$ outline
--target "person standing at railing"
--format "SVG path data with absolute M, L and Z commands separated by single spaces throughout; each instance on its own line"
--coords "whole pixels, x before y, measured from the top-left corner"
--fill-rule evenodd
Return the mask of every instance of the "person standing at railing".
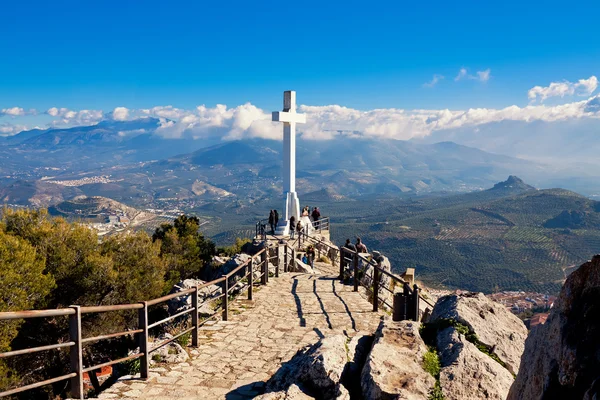
M 365 243 L 362 243 L 360 238 L 357 238 L 356 245 L 356 251 L 360 253 L 367 253 L 368 251 L 366 245 L 363 244 Z
M 270 226 L 271 230 L 271 234 L 274 234 L 275 232 L 275 225 L 276 227 L 275 219 L 275 215 L 274 210 L 270 210 L 270 212 L 268 222 Z
M 290 224 L 289 229 L 290 235 L 290 239 L 294 239 L 295 235 L 296 227 L 296 221 L 295 216 L 292 215 L 290 218 L 289 223 Z
M 298 235 L 301 235 L 304 227 L 302 223 L 302 221 L 298 221 L 297 226 L 296 224 L 296 228 Z
M 351 243 L 350 239 L 346 239 L 346 240 L 345 244 L 341 247 L 353 252 L 352 253 L 356 252 L 356 247 Z M 350 263 L 347 257 L 346 256 L 347 252 L 342 252 L 343 256 L 341 260 L 344 264 L 344 268 L 346 268 Z
M 306 252 L 306 255 L 308 259 L 308 261 L 312 269 L 313 268 L 314 269 L 315 254 L 315 250 L 313 246 L 314 245 L 309 245 Z
M 319 210 L 318 207 L 314 207 L 313 211 L 312 212 L 312 217 L 314 222 L 314 226 L 316 230 L 319 230 L 319 220 L 321 215 Z
M 274 224 L 276 228 L 278 225 L 279 219 L 279 215 L 277 210 L 275 208 L 274 213 Z

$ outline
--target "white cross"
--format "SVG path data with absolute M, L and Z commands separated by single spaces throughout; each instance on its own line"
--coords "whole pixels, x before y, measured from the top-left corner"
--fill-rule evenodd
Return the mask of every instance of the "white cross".
M 296 113 L 296 91 L 284 91 L 284 102 L 283 111 L 276 111 L 272 113 L 272 121 L 283 122 L 283 147 L 284 151 L 283 174 L 283 193 L 286 198 L 285 215 L 285 219 L 281 222 L 287 222 L 292 215 L 298 220 L 300 216 L 299 211 L 299 202 L 295 190 L 296 150 L 296 123 L 306 123 L 306 115 Z

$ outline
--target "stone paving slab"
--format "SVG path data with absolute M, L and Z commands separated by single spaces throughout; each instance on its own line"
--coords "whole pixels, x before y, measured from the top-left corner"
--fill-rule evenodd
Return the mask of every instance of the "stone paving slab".
M 228 322 L 221 321 L 201 329 L 198 348 L 188 348 L 191 358 L 186 362 L 178 364 L 162 364 L 151 367 L 150 378 L 146 381 L 130 377 L 124 377 L 100 394 L 100 399 L 133 398 L 152 400 L 173 399 L 249 399 L 263 393 L 266 381 L 301 348 L 314 343 L 323 337 L 342 333 L 352 337 L 358 334 L 374 334 L 383 314 L 373 312 L 364 292 L 353 292 L 352 285 L 345 285 L 336 279 L 337 274 L 329 264 L 315 263 L 318 274 L 282 273 L 279 278 L 270 278 L 268 285 L 255 288 L 254 301 L 238 300 L 232 303 Z

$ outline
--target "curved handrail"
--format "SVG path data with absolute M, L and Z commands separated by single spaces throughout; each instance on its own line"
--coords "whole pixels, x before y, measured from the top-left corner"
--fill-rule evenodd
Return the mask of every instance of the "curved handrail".
M 80 365 L 71 373 L 32 384 L 11 389 L 0 393 L 0 398 L 68 379 L 77 379 L 80 384 L 82 373 L 96 370 L 102 367 L 142 357 L 147 358 L 149 354 L 199 326 L 198 317 L 193 315 L 193 311 L 198 309 L 198 304 L 162 320 L 149 324 L 147 320 L 147 310 L 149 306 L 153 306 L 178 297 L 192 295 L 201 289 L 224 282 L 227 288 L 228 280 L 242 269 L 251 266 L 243 277 L 251 279 L 254 272 L 254 260 L 266 253 L 267 249 L 263 248 L 249 259 L 228 273 L 221 277 L 201 285 L 140 303 L 98 306 L 75 306 L 68 308 L 6 312 L 0 312 L 0 321 L 7 320 L 64 316 L 74 316 L 75 328 L 79 335 L 77 339 L 68 342 L 10 351 L 0 353 L 0 359 L 16 356 L 68 347 L 75 347 L 80 353 L 83 344 L 95 341 L 109 339 L 132 334 L 142 334 L 142 341 L 147 343 L 147 334 L 148 330 L 175 319 L 191 313 L 195 326 L 184 330 L 173 337 L 162 342 L 153 348 L 141 347 L 138 353 L 119 359 L 84 368 Z M 139 310 L 141 315 L 145 315 L 144 322 L 140 318 L 140 324 L 144 326 L 143 328 L 85 338 L 81 338 L 81 315 L 85 314 L 111 312 L 123 310 Z M 221 295 L 213 299 L 223 298 L 227 299 L 229 293 L 234 287 L 228 289 Z M 218 309 L 212 316 L 202 321 L 204 323 L 220 313 Z M 227 300 L 223 309 L 223 318 L 226 318 Z M 241 291 L 248 289 L 250 297 L 251 289 L 250 284 L 244 287 Z M 74 397 L 81 397 L 81 393 L 76 392 Z M 265 267 L 263 262 L 256 264 Z M 193 304 L 198 302 L 194 299 Z

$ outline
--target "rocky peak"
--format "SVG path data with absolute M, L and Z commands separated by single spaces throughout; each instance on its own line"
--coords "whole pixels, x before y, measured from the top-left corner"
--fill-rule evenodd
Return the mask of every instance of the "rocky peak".
M 581 399 L 592 400 L 600 397 L 600 256 L 596 255 L 591 261 L 584 264 L 568 277 L 555 304 L 545 324 L 534 327 L 526 342 L 520 369 L 515 382 L 510 391 L 508 399 L 512 400 L 531 399 Z
M 513 192 L 518 193 L 530 190 L 536 190 L 533 186 L 526 184 L 523 180 L 516 176 L 510 175 L 506 181 L 500 182 L 494 185 L 494 187 L 490 190 L 500 190 Z

